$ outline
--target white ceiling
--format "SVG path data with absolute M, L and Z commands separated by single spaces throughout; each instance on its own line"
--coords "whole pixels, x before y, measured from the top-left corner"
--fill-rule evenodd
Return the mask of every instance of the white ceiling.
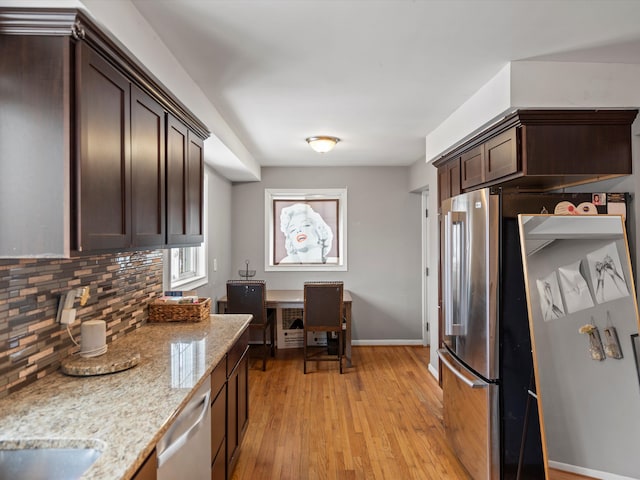
M 255 159 L 264 166 L 337 165 L 410 165 L 425 155 L 425 137 L 510 61 L 529 59 L 561 61 L 640 63 L 640 0 L 168 0 L 131 0 L 198 85 L 202 88 Z M 313 135 L 336 135 L 343 140 L 330 154 L 318 154 L 310 150 L 303 139 Z

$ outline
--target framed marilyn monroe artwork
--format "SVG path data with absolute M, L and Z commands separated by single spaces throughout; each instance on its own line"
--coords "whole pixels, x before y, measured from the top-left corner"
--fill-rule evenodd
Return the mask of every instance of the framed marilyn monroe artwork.
M 286 271 L 347 271 L 346 246 L 346 221 L 347 193 L 346 189 L 265 189 L 265 271 L 281 270 Z

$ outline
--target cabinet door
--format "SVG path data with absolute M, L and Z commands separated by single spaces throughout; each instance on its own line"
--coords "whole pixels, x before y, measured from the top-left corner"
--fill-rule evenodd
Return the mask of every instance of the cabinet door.
M 227 388 L 227 416 L 226 420 L 227 424 L 227 469 L 230 477 L 231 472 L 230 466 L 233 458 L 236 454 L 237 449 L 239 445 L 238 416 L 238 384 L 239 380 L 238 371 L 236 368 L 228 379 Z
M 517 137 L 517 132 L 516 128 L 512 128 L 492 138 L 485 143 L 485 181 L 493 180 L 515 173 L 519 170 Z
M 196 244 L 202 243 L 203 239 L 203 228 L 204 172 L 204 162 L 203 141 L 196 135 L 189 130 L 188 139 L 188 163 L 187 184 L 186 188 L 187 194 L 187 239 L 189 243 Z
M 136 87 L 132 85 L 131 98 L 131 150 L 132 210 L 132 233 L 134 246 L 162 246 L 165 241 L 165 111 L 160 104 Z
M 211 393 L 213 400 L 211 403 L 211 463 L 213 469 L 216 462 L 216 457 L 220 454 L 223 458 L 223 465 L 226 465 L 225 440 L 227 423 L 226 419 L 227 413 L 227 376 L 226 361 L 223 359 L 213 371 L 211 374 Z
M 453 160 L 449 161 L 438 169 L 438 196 L 440 203 L 446 199 L 457 195 L 461 193 L 460 164 L 460 158 L 456 158 Z
M 211 456 L 212 464 L 215 460 L 216 455 L 222 446 L 222 450 L 224 453 L 226 425 L 226 407 L 227 395 L 226 384 L 211 404 Z
M 167 244 L 172 245 L 196 245 L 203 242 L 203 171 L 204 165 L 202 140 L 194 134 L 181 122 L 169 115 L 167 125 Z
M 186 126 L 172 116 L 168 114 L 167 125 L 166 177 L 167 193 L 167 244 L 181 244 L 187 231 L 186 220 L 186 194 L 185 189 L 187 174 L 187 164 L 188 130 Z
M 485 181 L 484 150 L 483 145 L 480 145 L 466 152 L 461 155 L 460 163 L 461 173 L 461 187 L 464 189 L 483 183 Z
M 452 197 L 460 194 L 462 190 L 461 189 L 461 176 L 460 159 L 458 158 L 450 163 L 448 168 L 449 178 L 450 186 L 449 184 L 450 196 Z
M 245 353 L 238 368 L 238 432 L 239 430 L 238 446 L 241 445 L 248 423 L 249 418 L 248 377 L 248 368 L 249 364 L 248 357 L 248 353 Z
M 233 471 L 241 443 L 248 424 L 249 413 L 248 408 L 248 360 L 247 349 L 229 378 L 227 388 L 228 395 L 227 400 L 227 474 L 229 479 Z
M 448 165 L 442 165 L 438 170 L 438 193 L 439 205 L 444 200 L 451 197 L 449 176 L 449 172 Z
M 157 476 L 157 457 L 156 452 L 154 449 L 151 454 L 147 458 L 143 464 L 133 476 L 133 480 L 156 480 Z
M 223 442 L 219 450 L 216 454 L 212 463 L 211 474 L 211 480 L 226 480 L 226 462 L 225 447 Z
M 78 119 L 76 126 L 79 138 L 79 147 L 76 177 L 76 209 L 78 236 L 76 247 L 78 251 L 125 248 L 131 244 L 130 123 L 130 81 L 88 46 L 80 41 L 77 50 L 77 99 Z

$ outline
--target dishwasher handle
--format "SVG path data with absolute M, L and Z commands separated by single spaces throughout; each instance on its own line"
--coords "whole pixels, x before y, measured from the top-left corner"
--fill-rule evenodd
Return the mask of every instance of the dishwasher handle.
M 190 440 L 200 427 L 206 415 L 210 405 L 211 390 L 207 390 L 207 392 L 202 396 L 201 401 L 199 401 L 181 413 L 179 417 L 183 415 L 188 417 L 192 413 L 201 408 L 201 413 L 189 428 L 181 435 L 160 452 L 157 455 L 158 467 L 160 467 L 184 446 Z M 181 419 L 178 418 L 170 428 L 165 436 L 170 438 L 175 429 L 181 426 Z

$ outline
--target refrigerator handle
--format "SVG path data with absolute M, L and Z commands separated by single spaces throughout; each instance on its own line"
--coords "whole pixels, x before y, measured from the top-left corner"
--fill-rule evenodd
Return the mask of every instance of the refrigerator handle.
M 452 319 L 453 314 L 452 310 L 453 306 L 452 289 L 452 264 L 451 239 L 452 221 L 451 212 L 447 212 L 444 217 L 444 268 L 443 272 L 444 286 L 444 335 L 446 336 L 451 334 L 453 320 Z
M 471 388 L 483 388 L 488 386 L 488 383 L 478 379 L 474 380 L 471 380 L 466 377 L 455 368 L 446 357 L 449 355 L 447 351 L 443 349 L 438 349 L 437 353 L 440 360 L 450 371 L 464 383 Z
M 444 304 L 445 308 L 444 319 L 444 336 L 465 335 L 466 307 L 466 286 L 464 269 L 466 265 L 466 248 L 465 239 L 466 219 L 465 212 L 459 211 L 450 211 L 445 214 L 444 239 Z M 457 317 L 454 312 L 454 285 L 455 281 L 455 296 L 459 307 Z M 454 268 L 454 256 L 457 263 L 456 278 L 453 278 Z

